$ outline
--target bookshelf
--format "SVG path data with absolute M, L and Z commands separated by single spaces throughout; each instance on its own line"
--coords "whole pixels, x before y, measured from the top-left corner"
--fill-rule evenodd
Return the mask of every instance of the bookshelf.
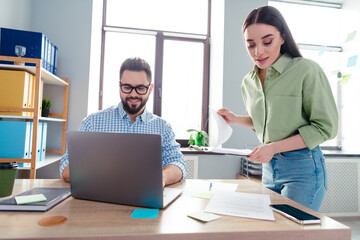
M 61 155 L 65 154 L 66 142 L 66 133 L 67 121 L 68 103 L 69 81 L 67 78 L 60 78 L 41 67 L 41 60 L 32 58 L 24 58 L 5 56 L 0 56 L 0 61 L 34 63 L 36 66 L 26 66 L 7 64 L 0 64 L 0 69 L 25 71 L 35 76 L 34 106 L 30 108 L 0 107 L 0 111 L 13 112 L 28 112 L 33 113 L 33 116 L 0 115 L 0 119 L 3 120 L 9 119 L 16 120 L 32 121 L 33 125 L 32 130 L 31 128 L 32 133 L 36 133 L 39 125 L 39 121 L 50 122 L 57 122 L 62 125 L 61 132 L 61 149 L 47 149 L 45 160 L 36 163 L 36 154 L 31 154 L 31 158 L 0 158 L 0 162 L 10 162 L 15 161 L 19 163 L 30 163 L 30 168 L 28 167 L 19 168 L 19 170 L 30 170 L 30 179 L 36 179 L 36 170 L 47 165 L 59 160 Z M 41 112 L 38 110 L 42 100 L 40 97 L 40 79 L 46 84 L 58 85 L 56 86 L 64 88 L 64 92 L 63 113 L 50 113 L 48 117 L 41 117 Z M 32 134 L 32 141 L 31 152 L 36 153 L 37 141 L 39 141 L 37 134 Z

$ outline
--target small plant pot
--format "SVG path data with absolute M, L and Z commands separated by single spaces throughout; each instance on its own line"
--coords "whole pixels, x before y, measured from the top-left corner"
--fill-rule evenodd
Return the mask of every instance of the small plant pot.
M 0 163 L 0 198 L 10 196 L 12 193 L 15 179 L 17 168 L 18 166 L 16 162 L 12 162 L 10 163 Z
M 194 140 L 195 145 L 200 146 L 205 146 L 205 139 L 201 134 L 197 134 Z
M 48 117 L 49 115 L 49 109 L 43 109 L 42 112 L 42 117 Z

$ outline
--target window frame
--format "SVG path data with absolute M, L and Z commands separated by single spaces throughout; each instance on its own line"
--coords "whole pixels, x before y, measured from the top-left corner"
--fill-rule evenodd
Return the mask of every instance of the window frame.
M 202 42 L 204 47 L 203 64 L 203 80 L 202 99 L 201 130 L 208 132 L 208 124 L 209 112 L 208 108 L 209 104 L 209 91 L 210 69 L 210 40 L 211 18 L 211 0 L 207 0 L 208 4 L 207 35 L 179 32 L 165 31 L 161 30 L 149 29 L 131 28 L 123 26 L 110 26 L 106 24 L 106 18 L 107 0 L 103 0 L 103 13 L 102 26 L 101 49 L 100 75 L 99 88 L 99 110 L 102 110 L 103 106 L 103 94 L 104 72 L 106 32 L 117 32 L 147 35 L 151 35 L 155 36 L 155 67 L 153 71 L 154 77 L 154 81 L 156 88 L 153 92 L 154 104 L 153 109 L 153 113 L 161 117 L 162 107 L 162 97 L 163 67 L 164 45 L 164 40 L 170 40 L 192 42 Z M 186 139 L 177 139 L 182 145 L 186 145 L 187 141 Z

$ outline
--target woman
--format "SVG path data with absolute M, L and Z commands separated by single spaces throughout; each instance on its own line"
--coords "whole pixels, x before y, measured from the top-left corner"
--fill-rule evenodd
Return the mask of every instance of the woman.
M 234 124 L 253 129 L 262 143 L 249 154 L 248 159 L 255 162 L 263 163 L 263 171 L 262 182 L 266 187 L 306 206 L 316 211 L 320 209 L 327 187 L 327 173 L 323 155 L 319 145 L 325 141 L 335 137 L 337 133 L 338 119 L 337 110 L 330 86 L 324 73 L 318 64 L 302 57 L 287 25 L 281 13 L 273 7 L 265 6 L 252 11 L 244 22 L 242 31 L 249 56 L 255 64 L 255 68 L 244 77 L 242 84 L 242 95 L 249 116 L 239 116 L 224 108 L 217 112 L 230 124 Z

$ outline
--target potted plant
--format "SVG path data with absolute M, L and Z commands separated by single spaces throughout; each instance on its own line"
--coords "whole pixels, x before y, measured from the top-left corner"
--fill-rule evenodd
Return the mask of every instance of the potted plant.
M 51 100 L 47 98 L 43 98 L 42 101 L 42 117 L 48 117 L 51 105 Z
M 205 131 L 193 129 L 188 129 L 187 132 L 191 133 L 190 137 L 189 138 L 189 144 L 192 145 L 202 146 L 206 146 L 208 145 L 209 137 L 207 133 Z

